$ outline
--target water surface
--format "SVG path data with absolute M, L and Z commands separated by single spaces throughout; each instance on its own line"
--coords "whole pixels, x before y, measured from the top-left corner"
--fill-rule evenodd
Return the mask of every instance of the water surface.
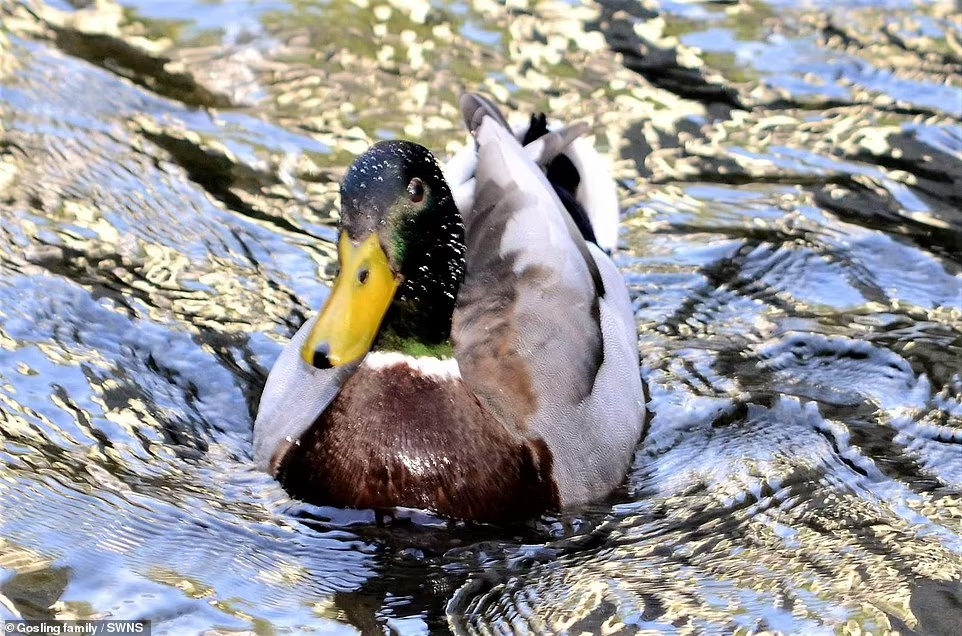
M 651 633 L 960 633 L 962 617 L 962 31 L 955 3 L 888 0 L 858 2 L 510 2 L 250 1 L 0 2 L 0 618 L 101 617 L 151 619 L 155 633 Z M 586 119 L 617 175 L 623 207 L 621 266 L 636 310 L 651 417 L 626 483 L 608 502 L 513 529 L 464 527 L 417 514 L 380 528 L 368 512 L 305 507 L 252 466 L 250 430 L 260 388 L 287 337 L 326 299 L 333 270 L 338 180 L 354 155 L 379 138 L 413 137 L 444 156 L 464 144 L 456 98 L 465 89 L 485 91 L 513 109 L 544 109 L 561 119 Z

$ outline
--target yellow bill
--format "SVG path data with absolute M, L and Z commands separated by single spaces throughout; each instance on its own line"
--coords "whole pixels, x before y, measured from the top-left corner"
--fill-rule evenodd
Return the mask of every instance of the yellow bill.
M 334 287 L 300 354 L 306 363 L 321 368 L 342 366 L 360 360 L 370 349 L 401 280 L 392 270 L 375 233 L 355 247 L 346 232 L 342 232 L 338 244 L 340 271 L 335 280 Z

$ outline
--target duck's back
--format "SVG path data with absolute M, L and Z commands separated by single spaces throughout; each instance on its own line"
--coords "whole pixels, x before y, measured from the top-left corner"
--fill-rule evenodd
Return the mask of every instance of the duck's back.
M 464 210 L 468 269 L 459 294 L 452 333 L 462 377 L 491 412 L 532 439 L 543 439 L 553 458 L 553 473 L 563 507 L 577 504 L 605 495 L 621 481 L 641 433 L 644 411 L 634 318 L 622 277 L 606 255 L 594 245 L 585 242 L 543 174 L 507 129 L 492 118 L 486 118 L 477 130 L 478 156 L 471 210 Z

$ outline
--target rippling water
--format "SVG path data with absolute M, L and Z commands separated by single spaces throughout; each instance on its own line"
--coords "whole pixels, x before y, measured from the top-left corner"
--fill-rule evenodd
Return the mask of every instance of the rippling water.
M 855 2 L 529 2 L 271 1 L 0 1 L 0 616 L 149 618 L 156 633 L 294 632 L 619 633 L 960 633 L 962 629 L 962 19 L 957 3 L 887 0 Z M 624 208 L 620 264 L 636 307 L 651 416 L 627 483 L 609 502 L 516 529 L 464 527 L 417 515 L 380 528 L 369 513 L 303 506 L 251 465 L 250 428 L 261 386 L 284 341 L 326 298 L 333 269 L 337 181 L 351 157 L 377 138 L 414 137 L 444 155 L 464 143 L 455 99 L 465 89 L 488 91 L 502 104 L 588 120 L 618 176 Z

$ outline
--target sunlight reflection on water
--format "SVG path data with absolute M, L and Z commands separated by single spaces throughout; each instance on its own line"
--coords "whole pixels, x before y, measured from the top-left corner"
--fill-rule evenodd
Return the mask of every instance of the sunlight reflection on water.
M 156 633 L 200 633 L 206 630 L 436 633 L 635 631 L 831 633 L 843 630 L 955 633 L 962 569 L 962 263 L 962 190 L 957 9 L 944 2 L 793 3 L 528 3 L 382 4 L 375 2 L 126 2 L 76 10 L 67 2 L 0 4 L 0 616 L 150 618 Z M 333 266 L 338 181 L 351 157 L 379 137 L 415 137 L 445 156 L 465 142 L 455 103 L 463 88 L 486 90 L 500 103 L 591 122 L 598 146 L 613 160 L 625 212 L 619 261 L 633 297 L 652 416 L 625 486 L 609 501 L 511 530 L 457 526 L 414 511 L 382 528 L 370 513 L 300 505 L 252 465 L 251 418 L 265 375 L 287 338 L 326 299 Z

